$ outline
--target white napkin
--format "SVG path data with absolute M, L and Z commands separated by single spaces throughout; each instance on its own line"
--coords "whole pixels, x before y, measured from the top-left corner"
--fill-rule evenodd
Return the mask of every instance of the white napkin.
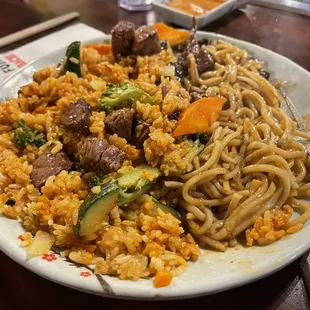
M 63 47 L 68 46 L 72 42 L 77 40 L 82 41 L 102 37 L 104 33 L 82 23 L 78 23 L 48 35 L 25 45 L 9 52 L 0 55 L 0 83 L 17 70 L 23 67 L 29 63 Z

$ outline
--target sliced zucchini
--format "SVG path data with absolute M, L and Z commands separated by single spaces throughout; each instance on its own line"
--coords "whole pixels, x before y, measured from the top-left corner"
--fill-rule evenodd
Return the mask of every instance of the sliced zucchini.
M 81 66 L 81 42 L 79 41 L 73 41 L 68 47 L 66 53 L 66 61 L 64 65 L 64 72 L 71 72 L 75 73 L 78 77 L 82 77 Z
M 162 203 L 153 197 L 152 196 L 153 204 L 153 210 L 156 214 L 158 208 L 160 209 L 165 213 L 169 213 L 171 214 L 176 218 L 181 221 L 181 215 L 178 211 L 171 207 L 167 205 Z
M 140 189 L 136 190 L 133 192 L 127 193 L 123 191 L 120 191 L 120 193 L 118 203 L 119 206 L 123 206 L 126 205 L 140 197 L 142 195 L 146 193 L 150 189 L 150 185 L 146 185 Z
M 89 196 L 81 205 L 79 211 L 77 224 L 75 225 L 74 230 L 76 235 L 81 236 L 87 235 L 95 232 L 99 229 L 102 222 L 104 221 L 108 221 L 108 217 L 111 210 L 117 205 L 121 206 L 126 205 L 135 200 L 150 189 L 150 184 L 158 178 L 162 174 L 157 168 L 153 168 L 147 165 L 140 165 L 125 174 L 121 174 L 115 179 L 107 178 L 100 182 L 101 184 L 101 190 L 99 194 Z
M 77 223 L 74 228 L 76 235 L 81 236 L 87 235 L 96 232 L 100 228 L 100 224 L 104 221 L 108 221 L 108 217 L 110 212 L 113 208 L 117 206 L 119 192 L 118 188 L 115 184 L 111 183 L 104 183 L 99 194 L 89 196 L 82 204 L 79 210 L 78 219 Z
M 136 189 L 140 189 L 149 184 L 161 176 L 161 173 L 159 169 L 155 167 L 153 167 L 146 165 L 139 165 L 132 170 L 122 175 L 117 178 L 118 182 L 118 184 L 123 190 L 132 189 L 132 188 Z

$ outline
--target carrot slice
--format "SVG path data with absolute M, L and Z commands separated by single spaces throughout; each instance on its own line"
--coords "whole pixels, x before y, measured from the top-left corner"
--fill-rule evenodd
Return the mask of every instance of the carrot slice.
M 173 277 L 170 271 L 163 269 L 159 271 L 158 271 L 154 279 L 154 286 L 157 288 L 168 286 L 171 282 L 173 278 Z
M 112 46 L 109 44 L 89 44 L 84 46 L 87 48 L 91 48 L 97 50 L 100 55 L 107 55 L 112 53 Z
M 207 98 L 202 98 L 189 105 L 181 114 L 177 123 L 176 129 L 174 130 L 173 135 L 177 137 L 178 136 L 197 133 L 198 132 L 204 132 L 218 119 L 220 111 L 222 110 L 223 105 L 228 99 L 221 97 L 209 97 Z
M 189 32 L 184 30 L 180 30 L 170 27 L 163 23 L 157 23 L 152 26 L 157 30 L 159 37 L 160 40 L 166 40 L 169 44 L 170 46 L 174 46 L 180 43 L 189 37 Z

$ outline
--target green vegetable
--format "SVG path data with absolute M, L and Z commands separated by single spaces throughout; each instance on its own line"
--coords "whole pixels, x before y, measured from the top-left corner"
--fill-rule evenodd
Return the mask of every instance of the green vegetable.
M 46 143 L 46 140 L 44 136 L 41 132 L 34 128 L 29 127 L 25 121 L 24 120 L 20 120 L 17 124 L 17 128 L 14 133 L 15 133 L 14 140 L 15 145 L 23 149 L 28 145 L 33 145 L 39 147 Z
M 102 97 L 99 102 L 99 107 L 101 110 L 110 111 L 121 108 L 121 107 L 132 106 L 138 101 L 145 103 L 154 104 L 153 99 L 150 95 L 145 92 L 140 88 L 138 86 L 127 83 L 122 84 L 107 84 L 108 87 L 105 93 L 103 93 Z
M 119 199 L 118 204 L 120 206 L 128 205 L 131 202 L 135 200 L 141 196 L 142 195 L 149 191 L 150 187 L 150 185 L 147 185 L 139 189 L 132 192 L 120 191 Z
M 191 163 L 194 159 L 194 158 L 200 154 L 205 147 L 205 144 L 201 143 L 197 137 L 196 138 L 196 134 L 192 134 L 194 135 L 185 135 L 182 137 L 182 141 L 189 141 L 193 139 L 195 139 L 193 145 L 189 151 L 185 156 L 184 158 L 187 162 Z M 185 169 L 180 169 L 172 175 L 177 176 L 184 174 L 186 171 Z
M 111 44 L 111 40 L 110 39 L 106 39 L 102 41 L 104 42 L 102 43 L 107 44 Z
M 199 144 L 206 145 L 208 142 L 210 138 L 209 137 L 205 132 L 198 132 L 195 134 L 181 136 L 183 141 L 190 140 Z
M 90 187 L 94 187 L 100 185 L 100 179 L 97 175 L 93 175 L 91 178 L 90 185 Z
M 122 174 L 117 177 L 117 183 L 120 188 L 120 205 L 128 204 L 129 202 L 133 201 L 143 194 L 147 192 L 150 188 L 150 184 L 161 176 L 161 173 L 158 168 L 147 166 L 149 165 L 140 165 L 136 167 L 131 171 L 127 172 L 126 174 Z
M 205 132 L 199 132 L 195 134 L 196 139 L 198 139 L 200 143 L 206 145 L 208 142 L 210 138 L 208 136 Z
M 184 51 L 187 45 L 188 41 L 189 40 L 185 39 L 183 40 L 176 45 L 172 46 L 173 51 L 176 53 L 178 53 L 179 51 L 179 53 Z
M 161 50 L 167 50 L 168 48 L 168 44 L 166 40 L 162 41 L 161 40 L 160 46 L 161 44 Z
M 149 176 L 153 179 L 157 179 L 161 174 L 161 172 L 157 168 L 146 165 L 140 165 L 136 167 L 133 170 L 121 175 L 117 178 L 117 182 L 119 186 L 123 189 L 140 189 L 145 186 L 151 183 L 152 181 L 147 177 Z
M 181 215 L 178 211 L 171 207 L 165 204 L 164 204 L 157 200 L 153 197 L 152 196 L 153 204 L 153 212 L 157 213 L 157 209 L 161 209 L 164 213 L 169 213 L 171 214 L 179 220 L 181 220 Z
M 119 193 L 118 187 L 112 183 L 107 183 L 103 185 L 99 194 L 94 194 L 90 196 L 84 201 L 80 207 L 79 211 L 77 224 L 75 225 L 74 230 L 76 235 L 81 236 L 87 235 L 95 232 L 102 227 L 99 227 L 103 221 L 108 221 L 109 214 L 112 209 L 117 206 L 117 201 Z
M 104 221 L 107 221 L 111 210 L 117 205 L 122 206 L 127 204 L 139 197 L 150 189 L 150 184 L 158 178 L 162 174 L 157 168 L 153 168 L 146 165 L 141 165 L 134 168 L 133 170 L 123 174 L 119 174 L 116 178 L 106 178 L 101 181 L 98 177 L 93 180 L 102 186 L 99 194 L 92 194 L 80 206 L 77 223 L 74 228 L 75 234 L 81 236 L 93 233 L 100 228 L 100 224 Z M 151 176 L 150 180 L 146 175 Z
M 186 155 L 186 159 L 187 158 L 189 162 L 193 161 L 196 156 L 204 149 L 205 145 L 200 143 L 199 139 L 198 139 L 194 142 L 194 146 L 191 149 Z
M 75 41 L 70 44 L 67 49 L 66 54 L 66 61 L 64 65 L 64 72 L 71 72 L 75 73 L 78 77 L 82 77 L 81 68 L 81 57 L 80 53 L 81 47 L 81 42 L 79 41 Z

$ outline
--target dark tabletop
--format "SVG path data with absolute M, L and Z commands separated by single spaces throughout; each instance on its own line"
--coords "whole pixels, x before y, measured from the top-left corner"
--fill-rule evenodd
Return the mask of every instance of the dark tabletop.
M 0 310 L 22 309 L 31 310 L 68 309 L 72 310 L 81 309 L 103 310 L 130 309 L 189 309 L 193 308 L 210 310 L 217 309 L 269 309 L 294 310 L 310 309 L 309 299 L 310 295 L 310 258 L 306 255 L 280 271 L 264 279 L 248 285 L 215 295 L 179 301 L 169 301 L 159 302 L 114 300 L 90 295 L 73 290 L 48 281 L 36 275 L 25 269 L 0 252 Z M 236 11 L 203 29 L 212 31 L 255 43 L 288 57 L 310 71 L 310 17 L 286 12 L 252 6 L 248 6 L 240 11 Z M 0 0 L 0 37 L 18 31 L 47 19 L 75 10 L 80 13 L 82 22 L 108 33 L 118 21 L 124 19 L 132 21 L 138 26 L 160 20 L 154 11 L 142 12 L 130 12 L 117 8 L 116 1 L 102 0 Z M 10 50 L 66 26 L 62 26 L 1 49 L 0 53 Z M 77 22 L 73 20 L 70 24 Z

